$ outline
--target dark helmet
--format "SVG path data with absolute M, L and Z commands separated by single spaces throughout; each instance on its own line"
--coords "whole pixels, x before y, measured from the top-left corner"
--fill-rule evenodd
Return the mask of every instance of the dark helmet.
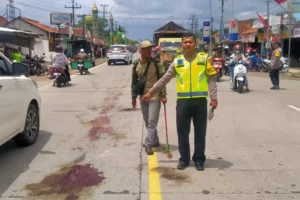
M 63 48 L 59 45 L 57 46 L 56 47 L 56 53 L 62 53 L 63 52 Z

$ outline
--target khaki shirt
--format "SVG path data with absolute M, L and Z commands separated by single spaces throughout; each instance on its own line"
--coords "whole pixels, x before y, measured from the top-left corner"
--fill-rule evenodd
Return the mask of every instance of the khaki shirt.
M 281 57 L 281 48 L 279 48 L 275 49 L 272 53 L 271 62 L 271 66 L 275 68 L 275 69 L 279 69 L 281 67 L 282 63 L 280 59 Z
M 79 59 L 83 59 L 82 60 L 86 58 L 87 57 L 89 56 L 85 53 L 78 53 L 78 55 Z
M 148 59 L 151 61 L 146 77 L 146 82 L 144 92 L 144 94 L 148 93 L 148 92 L 154 85 L 158 80 L 160 78 L 164 75 L 165 71 L 163 66 L 160 62 L 153 58 Z M 144 72 L 146 69 L 148 62 L 148 61 L 142 61 L 138 60 L 134 62 L 133 72 L 132 79 L 132 98 L 136 98 L 137 95 L 135 93 L 135 88 L 138 78 L 143 76 Z M 165 87 L 161 89 L 161 91 L 155 94 L 151 97 L 151 100 L 156 100 L 166 96 L 166 91 Z M 159 70 L 157 74 L 156 67 Z M 140 94 L 140 98 L 144 97 Z

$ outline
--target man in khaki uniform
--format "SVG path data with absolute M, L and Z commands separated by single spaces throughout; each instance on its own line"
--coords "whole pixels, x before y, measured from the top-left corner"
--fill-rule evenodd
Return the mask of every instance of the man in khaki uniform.
M 282 63 L 280 59 L 281 57 L 281 52 L 280 43 L 278 42 L 274 42 L 273 45 L 273 49 L 274 49 L 272 54 L 271 61 L 270 78 L 273 85 L 273 87 L 269 89 L 276 90 L 280 89 L 279 86 L 279 71 L 282 66 Z
M 165 71 L 163 66 L 158 59 L 151 57 L 152 49 L 152 45 L 148 40 L 140 42 L 140 48 L 141 58 L 136 60 L 133 65 L 132 78 L 131 88 L 132 96 L 132 104 L 133 108 L 136 108 L 136 100 L 139 95 L 140 99 L 149 91 L 160 78 L 164 75 Z M 157 127 L 161 105 L 161 103 L 167 103 L 166 92 L 165 86 L 160 92 L 152 96 L 149 102 L 141 102 L 141 106 L 143 117 L 147 131 L 147 135 L 144 146 L 145 150 L 148 155 L 153 155 L 152 147 L 156 147 L 159 146 L 159 139 L 157 133 Z M 144 76 L 146 77 L 145 86 L 142 94 L 137 94 L 137 87 L 139 79 L 143 76 L 145 71 L 148 66 L 147 74 Z

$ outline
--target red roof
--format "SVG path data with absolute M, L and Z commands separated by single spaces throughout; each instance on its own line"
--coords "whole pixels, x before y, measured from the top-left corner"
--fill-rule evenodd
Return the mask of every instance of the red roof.
M 53 28 L 49 26 L 39 23 L 39 21 L 34 20 L 23 17 L 19 17 L 22 18 L 20 19 L 38 28 L 47 32 L 54 33 L 58 32 L 59 31 L 55 28 Z
M 8 22 L 4 17 L 0 16 L 0 26 L 4 25 Z

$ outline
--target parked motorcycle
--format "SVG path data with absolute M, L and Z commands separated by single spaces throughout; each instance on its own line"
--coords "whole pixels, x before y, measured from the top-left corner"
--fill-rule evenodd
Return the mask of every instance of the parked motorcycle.
M 281 72 L 286 73 L 290 70 L 289 69 L 288 63 L 288 61 L 289 63 L 288 58 L 282 57 L 280 59 L 282 63 Z
M 259 60 L 258 58 L 258 62 L 261 64 L 261 68 L 263 72 L 269 72 L 271 67 L 271 61 L 270 60 L 266 58 L 264 59 L 260 58 Z
M 44 73 L 45 74 L 47 74 L 48 70 L 46 65 L 45 64 L 45 60 L 44 60 L 46 56 L 45 57 L 45 52 L 43 55 L 39 57 L 37 55 L 35 58 L 36 62 L 35 71 L 36 75 L 39 76 Z
M 235 90 L 239 93 L 243 93 L 243 90 L 247 76 L 247 70 L 246 66 L 241 63 L 243 62 L 239 62 L 234 68 L 234 76 L 232 81 L 232 85 Z
M 64 70 L 59 67 L 54 67 L 53 76 L 54 74 L 54 79 L 53 86 L 57 86 L 58 88 L 61 87 L 62 84 L 66 85 L 68 84 L 68 80 L 66 75 L 64 71 Z
M 221 58 L 214 58 L 213 60 L 213 64 L 217 72 L 217 81 L 219 82 L 221 78 L 223 75 L 223 69 L 222 71 L 223 65 L 223 60 L 225 59 Z

